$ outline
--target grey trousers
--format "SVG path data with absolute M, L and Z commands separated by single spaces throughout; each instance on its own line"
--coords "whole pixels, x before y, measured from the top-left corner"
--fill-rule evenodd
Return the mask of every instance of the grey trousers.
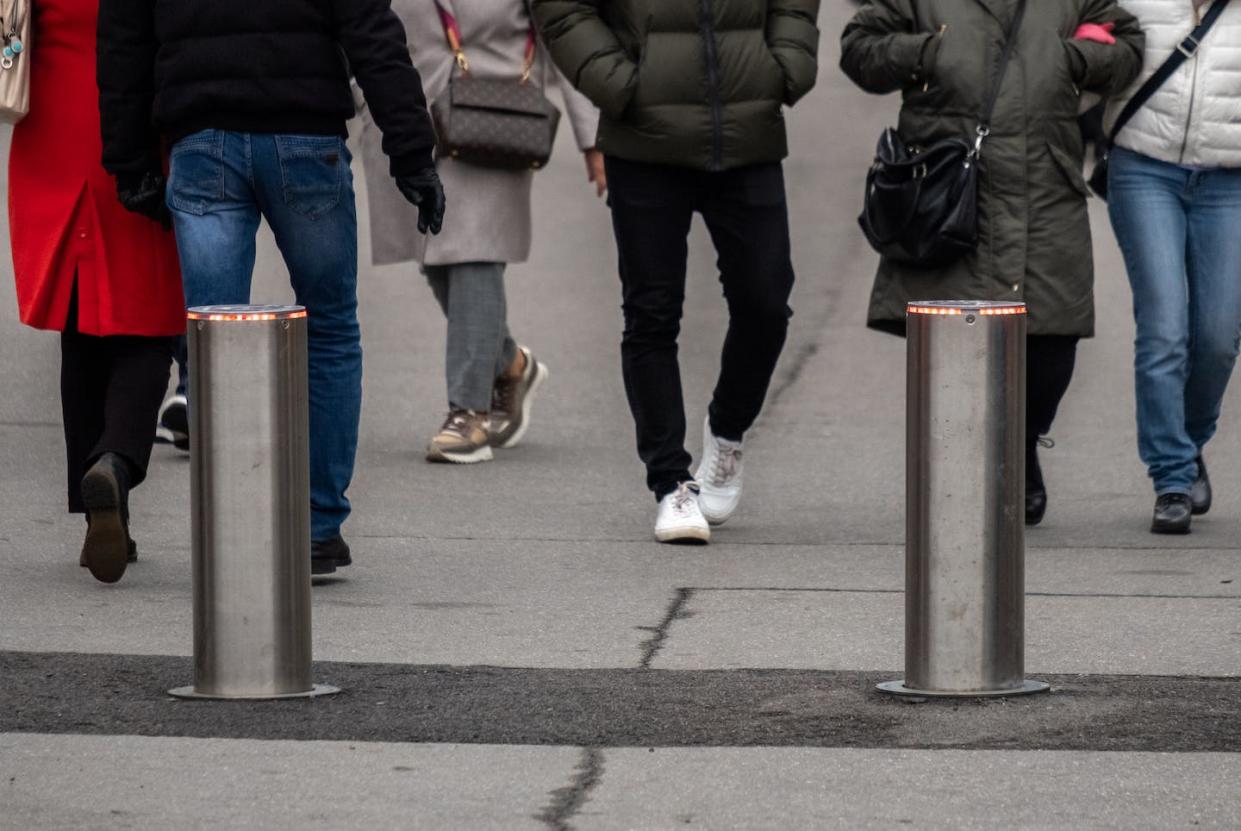
M 508 330 L 504 275 L 505 263 L 476 262 L 447 265 L 426 266 L 424 270 L 431 288 L 447 319 L 446 380 L 450 408 L 490 412 L 494 382 L 512 365 L 518 349 Z

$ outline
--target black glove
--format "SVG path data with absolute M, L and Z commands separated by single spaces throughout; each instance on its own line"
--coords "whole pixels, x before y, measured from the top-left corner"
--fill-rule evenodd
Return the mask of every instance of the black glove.
M 159 173 L 148 171 L 140 175 L 125 175 L 118 178 L 117 188 L 119 200 L 126 209 L 157 222 L 166 229 L 172 229 L 172 218 L 165 201 L 165 177 Z
M 445 210 L 445 197 L 442 185 L 434 167 L 428 167 L 414 174 L 395 177 L 397 186 L 406 199 L 419 209 L 418 232 L 425 233 L 438 234 L 442 227 Z

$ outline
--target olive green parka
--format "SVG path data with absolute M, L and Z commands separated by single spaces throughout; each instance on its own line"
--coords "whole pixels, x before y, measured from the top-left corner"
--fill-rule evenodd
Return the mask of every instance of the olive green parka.
M 812 88 L 816 80 L 819 0 L 533 0 L 533 13 L 552 57 L 572 84 L 594 102 L 602 113 L 597 146 L 604 153 L 629 160 L 715 171 L 781 160 L 788 154 L 782 105 L 792 105 Z
M 1120 8 L 1115 0 L 1029 0 L 981 155 L 979 191 L 980 244 L 969 256 L 945 268 L 929 270 L 882 260 L 867 313 L 869 326 L 903 333 L 906 304 L 912 300 L 955 299 L 1027 302 L 1030 334 L 1092 336 L 1094 328 L 1092 244 L 1086 205 L 1088 190 L 1082 174 L 1083 144 L 1076 120 L 1083 91 L 1109 95 L 1125 89 L 1141 69 L 1144 38 L 1135 18 Z M 904 97 L 897 130 L 907 144 L 925 146 L 950 137 L 973 141 L 987 94 L 997 77 L 1005 35 L 1015 15 L 1018 0 L 870 0 L 847 25 L 842 38 L 841 68 L 865 91 L 880 94 L 900 91 Z M 1071 39 L 1082 23 L 1114 24 L 1115 45 Z

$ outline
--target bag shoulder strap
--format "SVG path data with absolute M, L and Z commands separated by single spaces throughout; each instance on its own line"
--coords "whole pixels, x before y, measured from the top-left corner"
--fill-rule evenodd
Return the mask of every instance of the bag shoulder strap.
M 1179 44 L 1169 57 L 1137 91 L 1121 111 L 1108 137 L 1108 146 L 1113 145 L 1119 134 L 1135 115 L 1184 63 L 1194 56 L 1202 41 L 1217 21 L 1230 0 L 1216 0 L 1197 27 Z
M 462 37 L 459 26 L 454 15 L 444 4 L 443 0 L 434 0 L 435 4 L 449 47 L 453 53 L 457 64 L 464 75 L 469 73 L 469 62 L 464 51 Z M 537 47 L 537 36 L 533 18 L 531 15 L 531 24 L 528 31 L 523 60 L 522 84 L 529 80 L 535 59 Z
M 1026 7 L 1026 0 L 1018 0 L 1016 11 L 1007 33 L 1000 59 L 999 70 L 993 85 L 989 92 L 983 109 L 979 127 L 979 135 L 986 135 L 990 130 L 990 122 L 1000 94 L 1003 81 L 1008 69 L 1023 20 Z

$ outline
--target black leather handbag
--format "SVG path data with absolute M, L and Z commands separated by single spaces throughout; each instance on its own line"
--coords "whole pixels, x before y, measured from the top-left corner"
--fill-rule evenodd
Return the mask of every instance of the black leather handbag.
M 437 135 L 437 152 L 442 156 L 485 167 L 505 169 L 538 169 L 545 166 L 551 155 L 561 115 L 539 86 L 530 80 L 537 42 L 533 27 L 528 34 L 523 70 L 520 80 L 484 79 L 471 76 L 456 20 L 438 0 L 437 6 L 448 42 L 461 72 L 452 78 L 447 89 L 430 107 Z
M 894 128 L 887 128 L 880 137 L 874 161 L 867 176 L 864 209 L 858 220 L 871 246 L 887 260 L 929 269 L 947 266 L 975 249 L 978 243 L 978 166 L 984 143 L 990 132 L 990 122 L 1024 15 L 1027 0 L 1020 0 L 1005 41 L 994 86 L 989 92 L 972 144 L 964 139 L 948 138 L 924 148 L 907 146 Z
M 1201 43 L 1227 6 L 1230 0 L 1217 0 L 1197 26 L 1177 47 L 1166 60 L 1135 93 L 1122 110 L 1108 135 L 1104 151 L 1096 163 L 1089 181 L 1090 189 L 1105 202 L 1108 194 L 1108 172 L 1110 152 L 1118 135 L 1136 114 L 1183 64 L 1193 57 Z

